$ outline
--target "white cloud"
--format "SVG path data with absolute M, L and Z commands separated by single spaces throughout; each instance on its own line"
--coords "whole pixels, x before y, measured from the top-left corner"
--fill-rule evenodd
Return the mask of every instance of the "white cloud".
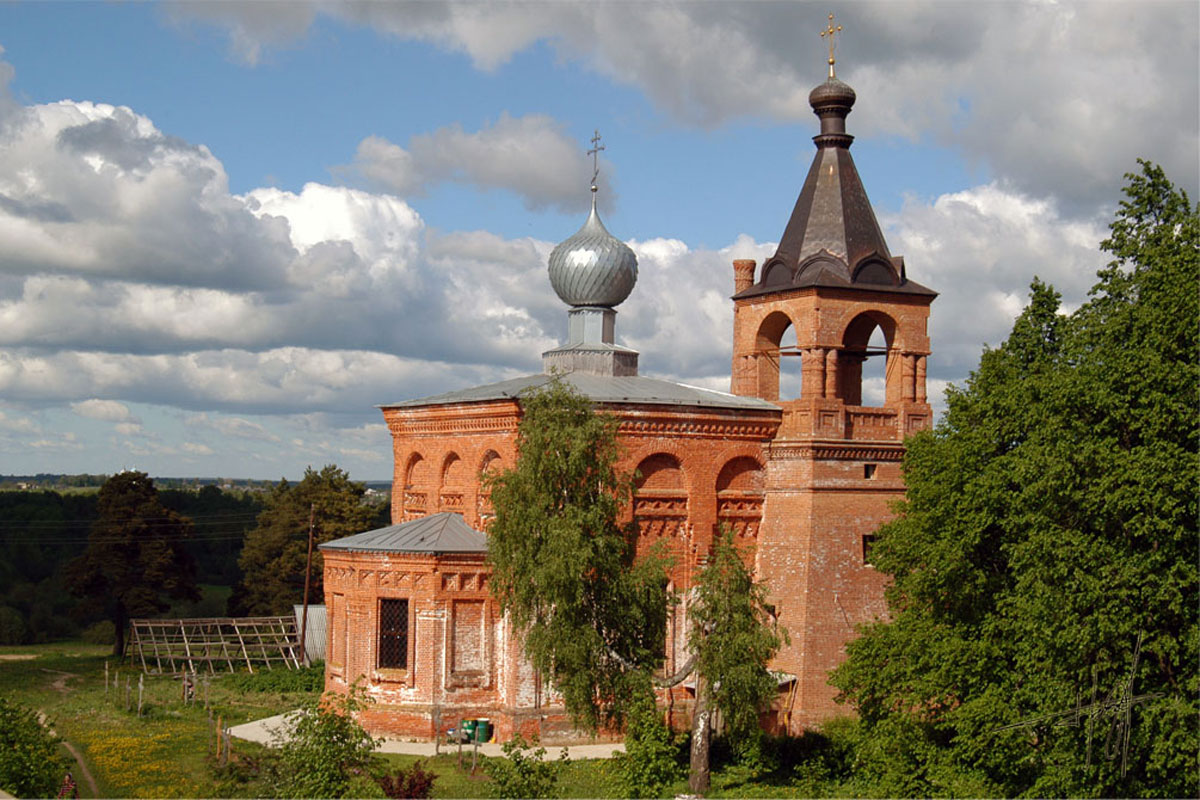
M 84 394 L 98 394 L 187 409 L 213 409 L 279 414 L 317 410 L 345 412 L 349 409 L 366 414 L 382 400 L 397 400 L 515 376 L 513 371 L 487 365 L 467 366 L 403 358 L 377 352 L 318 350 L 287 346 L 258 353 L 236 350 L 202 351 L 177 355 L 145 355 L 67 351 L 43 355 L 20 351 L 0 351 L 0 393 L 17 402 L 64 403 Z
M 282 220 L 258 220 L 241 201 L 229 195 L 224 169 L 208 150 L 160 133 L 148 119 L 122 107 L 86 102 L 63 102 L 28 107 L 0 131 L 0 253 L 8 274 L 64 274 L 149 283 L 239 289 L 276 287 L 284 282 L 286 265 L 294 257 Z
M 404 196 L 420 195 L 433 185 L 447 181 L 467 184 L 483 190 L 504 189 L 519 195 L 528 209 L 556 208 L 566 211 L 585 211 L 589 201 L 582 189 L 591 177 L 590 166 L 580 152 L 579 143 L 567 135 L 562 124 L 545 114 L 529 114 L 516 119 L 503 112 L 496 122 L 470 134 L 457 124 L 411 138 L 407 150 L 378 136 L 369 136 L 358 145 L 353 169 L 379 187 Z M 600 175 L 603 202 L 612 205 L 609 166 Z
M 1022 195 L 993 183 L 938 197 L 931 205 L 909 197 L 900 213 L 880 219 L 887 228 L 891 252 L 905 255 L 909 277 L 941 293 L 932 306 L 929 328 L 934 354 L 930 361 L 930 376 L 946 380 L 961 380 L 977 363 L 982 343 L 1000 344 L 1010 333 L 1012 322 L 1027 302 L 1029 284 L 1035 275 L 1054 285 L 1064 295 L 1064 302 L 1078 306 L 1096 279 L 1096 271 L 1109 260 L 1097 247 L 1107 231 L 1096 221 L 1073 221 L 1062 217 L 1051 202 Z
M 36 421 L 29 417 L 25 416 L 10 417 L 4 411 L 0 411 L 0 430 L 16 433 L 31 434 L 37 434 L 41 432 L 41 427 Z
M 1024 193 L 1061 197 L 1063 210 L 1092 210 L 1115 195 L 1123 173 L 1135 169 L 1136 156 L 1156 161 L 1193 190 L 1200 170 L 1200 141 L 1196 121 L 1200 111 L 1200 6 L 1183 0 L 1157 3 L 870 2 L 847 4 L 837 11 L 846 33 L 839 42 L 839 73 L 863 98 L 851 121 L 855 134 L 929 138 L 957 149 Z M 737 117 L 808 119 L 807 92 L 824 70 L 823 42 L 817 38 L 825 14 L 809 4 L 723 2 L 587 3 L 579 2 L 350 4 L 318 1 L 287 8 L 287 23 L 272 31 L 262 24 L 255 5 L 209 3 L 202 20 L 228 28 L 235 43 L 248 38 L 268 47 L 281 41 L 280 29 L 298 36 L 319 13 L 405 40 L 424 40 L 468 55 L 479 69 L 493 70 L 538 41 L 548 42 L 560 57 L 641 89 L 656 106 L 683 122 L 711 127 Z M 412 162 L 398 171 L 405 176 L 421 168 Z
M 27 446 L 38 450 L 57 451 L 78 451 L 84 449 L 84 445 L 78 441 L 76 435 L 71 432 L 65 432 L 28 442 Z
M 135 419 L 126 405 L 117 401 L 92 398 L 88 400 L 72 403 L 71 408 L 79 416 L 91 419 L 113 422 L 129 422 Z

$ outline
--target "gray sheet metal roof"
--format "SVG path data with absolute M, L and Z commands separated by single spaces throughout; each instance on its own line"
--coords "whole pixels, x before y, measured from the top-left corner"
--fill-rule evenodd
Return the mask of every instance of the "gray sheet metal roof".
M 441 512 L 387 527 L 361 533 L 335 540 L 319 545 L 320 550 L 365 552 L 438 554 L 461 553 L 485 553 L 487 549 L 486 535 L 467 526 L 461 514 L 453 512 Z
M 639 376 L 618 377 L 571 373 L 555 376 L 542 373 L 477 387 L 384 405 L 380 408 L 409 408 L 452 403 L 480 402 L 501 399 L 515 399 L 526 389 L 543 386 L 556 379 L 564 381 L 580 394 L 597 403 L 618 403 L 680 405 L 760 411 L 779 411 L 778 405 L 758 398 L 744 397 L 663 380 Z

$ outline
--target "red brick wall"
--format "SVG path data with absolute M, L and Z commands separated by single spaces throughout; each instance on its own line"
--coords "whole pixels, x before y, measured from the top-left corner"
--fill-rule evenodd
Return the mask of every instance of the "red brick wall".
M 629 515 L 638 521 L 640 550 L 663 538 L 674 558 L 671 587 L 684 594 L 710 551 L 719 522 L 733 526 L 792 639 L 771 666 L 797 676 L 795 695 L 779 698 L 793 732 L 844 712 L 826 681 L 828 671 L 841 662 L 855 625 L 884 614 L 884 580 L 863 558 L 863 539 L 891 516 L 890 503 L 904 494 L 900 467 L 904 436 L 932 423 L 925 387 L 929 298 L 861 291 L 800 289 L 735 302 L 732 390 L 778 401 L 778 345 L 798 347 L 803 354 L 802 397 L 778 402 L 782 410 L 761 412 L 624 404 L 603 407 L 620 418 L 621 469 L 642 471 Z M 342 691 L 355 676 L 362 676 L 375 703 L 363 716 L 374 732 L 429 737 L 439 714 L 445 729 L 464 717 L 491 717 L 502 740 L 518 729 L 552 741 L 575 738 L 559 702 L 522 659 L 520 644 L 487 594 L 483 559 L 326 553 L 325 588 L 331 615 L 327 688 Z M 393 522 L 442 511 L 459 511 L 471 526 L 484 530 L 491 509 L 479 473 L 514 465 L 519 408 L 515 400 L 384 409 L 394 449 Z M 400 674 L 375 667 L 378 598 L 410 598 L 410 668 Z M 886 399 L 883 407 L 860 406 L 858 360 L 851 352 L 878 323 L 888 336 Z M 671 673 L 686 656 L 686 597 L 671 623 L 665 670 Z M 686 718 L 691 693 L 679 688 L 666 697 L 678 722 Z M 753 270 L 741 263 L 740 280 Z

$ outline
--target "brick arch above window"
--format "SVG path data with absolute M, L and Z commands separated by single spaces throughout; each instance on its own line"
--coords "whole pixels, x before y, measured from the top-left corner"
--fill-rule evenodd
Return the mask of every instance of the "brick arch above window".
M 462 460 L 456 452 L 451 451 L 444 458 L 442 463 L 441 482 L 438 498 L 438 507 L 440 511 L 450 511 L 462 513 L 464 509 L 464 493 L 467 469 Z
M 460 487 L 465 483 L 466 473 L 466 468 L 460 456 L 456 452 L 452 451 L 447 454 L 443 460 L 442 473 L 442 486 L 447 487 Z
M 745 456 L 737 456 L 724 463 L 717 477 L 716 488 L 718 492 L 730 490 L 735 491 L 746 491 L 762 493 L 764 485 L 764 471 L 761 463 L 753 457 Z
M 657 453 L 641 460 L 637 468 L 639 475 L 636 482 L 637 490 L 672 490 L 676 489 L 686 491 L 686 480 L 680 460 L 675 455 L 668 453 Z
M 495 474 L 507 468 L 502 458 L 496 450 L 488 448 L 484 453 L 479 462 L 479 486 L 476 503 L 476 513 L 482 530 L 486 530 L 490 521 L 494 516 L 494 510 L 491 503 L 491 490 L 485 479 L 487 476 Z
M 636 479 L 633 503 L 633 513 L 642 537 L 680 536 L 685 532 L 688 519 L 688 489 L 686 477 L 679 459 L 672 454 L 659 452 L 642 459 L 637 468 L 639 474 Z
M 738 538 L 756 538 L 762 517 L 765 480 L 765 470 L 757 459 L 747 456 L 736 456 L 726 461 L 718 474 L 716 486 L 717 492 L 717 515 L 718 527 L 724 526 L 732 529 Z
M 435 488 L 430 485 L 431 472 L 429 463 L 419 452 L 413 452 L 407 460 L 404 475 L 403 494 L 401 508 L 402 522 L 424 516 L 430 508 L 429 493 Z

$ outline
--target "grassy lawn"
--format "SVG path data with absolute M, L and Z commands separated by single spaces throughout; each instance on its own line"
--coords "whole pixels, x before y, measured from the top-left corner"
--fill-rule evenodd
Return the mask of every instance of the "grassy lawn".
M 139 671 L 126 665 L 119 668 L 106 647 L 73 642 L 23 647 L 0 647 L 0 691 L 44 713 L 55 730 L 83 755 L 98 787 L 95 795 L 77 769 L 73 769 L 82 797 L 218 797 L 218 784 L 207 765 L 212 741 L 209 713 L 204 707 L 204 688 L 197 689 L 197 703 L 183 705 L 179 680 L 166 677 L 145 677 L 142 717 L 136 715 Z M 244 692 L 227 685 L 219 676 L 209 681 L 208 696 L 211 713 L 228 726 L 294 709 L 312 696 L 300 693 Z M 104 688 L 105 660 L 110 665 L 110 676 L 119 675 L 120 689 Z M 126 710 L 125 687 L 128 678 L 131 710 Z M 254 751 L 253 745 L 238 742 L 238 750 Z
M 179 680 L 168 677 L 146 676 L 142 717 L 136 715 L 138 671 L 126 665 L 119 670 L 120 689 L 104 686 L 105 661 L 114 675 L 119 668 L 106 646 L 69 642 L 22 647 L 0 647 L 0 692 L 44 713 L 56 731 L 82 755 L 97 785 L 94 793 L 68 753 L 62 752 L 78 783 L 81 797 L 255 797 L 264 794 L 260 784 L 235 779 L 236 767 L 219 775 L 210 767 L 213 742 L 209 712 L 228 726 L 293 710 L 315 697 L 314 693 L 243 691 L 230 676 L 211 678 L 207 690 L 209 710 L 204 708 L 205 688 L 198 688 L 195 704 L 183 705 Z M 794 765 L 771 774 L 753 776 L 738 767 L 715 765 L 709 797 L 805 797 L 829 791 L 821 782 L 805 783 Z M 487 798 L 496 794 L 482 765 L 487 759 L 480 755 L 478 769 L 472 774 L 470 749 L 464 749 L 461 767 L 455 748 L 447 747 L 442 756 L 427 761 L 426 767 L 436 773 L 435 798 Z M 559 779 L 558 796 L 566 798 L 621 797 L 621 790 L 611 762 L 604 760 L 574 760 L 565 767 Z M 254 761 L 265 749 L 259 745 L 235 739 L 234 748 L 243 766 Z M 390 754 L 383 756 L 392 768 L 408 768 L 419 757 Z M 686 792 L 686 780 L 681 778 L 665 792 L 667 797 Z M 128 678 L 132 711 L 125 707 L 125 685 Z M 547 760 L 556 760 L 559 750 L 547 747 Z

